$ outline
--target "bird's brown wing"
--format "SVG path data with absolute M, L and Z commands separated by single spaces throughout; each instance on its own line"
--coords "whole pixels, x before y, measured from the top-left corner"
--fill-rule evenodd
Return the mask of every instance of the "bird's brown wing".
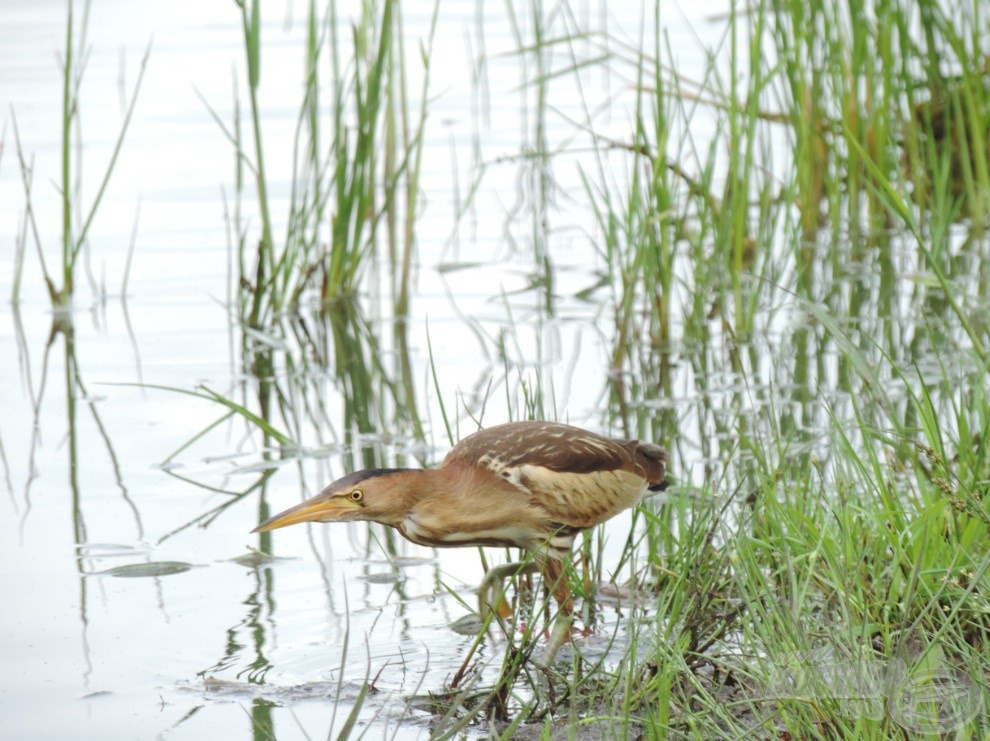
M 467 437 L 452 449 L 442 465 L 460 464 L 484 468 L 531 496 L 534 504 L 544 509 L 554 522 L 571 527 L 586 528 L 604 521 L 639 501 L 648 488 L 660 485 L 664 479 L 666 454 L 661 447 L 649 443 L 615 440 L 571 426 L 549 422 L 515 422 L 488 428 Z
M 446 456 L 444 465 L 455 462 L 470 465 L 494 467 L 514 467 L 522 465 L 537 465 L 553 471 L 578 474 L 623 469 L 641 476 L 652 486 L 662 483 L 665 473 L 666 453 L 660 446 L 635 440 L 616 440 L 572 426 L 551 422 L 523 421 L 504 424 L 481 430 L 461 440 Z

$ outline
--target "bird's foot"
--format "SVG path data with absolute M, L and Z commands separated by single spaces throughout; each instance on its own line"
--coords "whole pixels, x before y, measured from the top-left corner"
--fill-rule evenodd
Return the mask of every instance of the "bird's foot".
M 552 630 L 547 638 L 547 642 L 538 662 L 547 667 L 551 666 L 557 653 L 563 644 L 572 641 L 572 637 L 576 628 L 573 623 L 573 615 L 570 614 L 558 613 L 554 621 Z
M 571 640 L 579 637 L 582 638 L 587 638 L 595 634 L 595 632 L 593 627 L 586 625 L 579 627 L 573 624 L 570 628 L 569 636 Z
M 563 642 L 566 643 L 577 638 L 587 637 L 593 634 L 593 629 L 586 627 L 579 627 L 575 625 L 571 625 L 567 633 L 563 638 Z M 530 632 L 530 623 L 521 620 L 516 626 L 516 632 L 522 636 Z M 542 630 L 542 636 L 544 640 L 549 640 L 552 636 L 552 628 L 548 625 Z
M 566 632 L 561 639 L 564 644 L 568 643 L 580 638 L 586 638 L 594 634 L 593 628 L 586 626 L 581 627 L 577 625 L 571 624 Z M 543 633 L 544 639 L 549 640 L 553 637 L 553 632 L 549 626 L 544 628 Z

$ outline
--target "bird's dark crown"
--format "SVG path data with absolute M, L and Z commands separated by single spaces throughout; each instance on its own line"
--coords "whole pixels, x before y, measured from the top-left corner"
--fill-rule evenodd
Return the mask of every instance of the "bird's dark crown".
M 354 472 L 334 482 L 332 485 L 333 490 L 344 489 L 356 485 L 369 479 L 402 472 L 409 469 L 397 468 L 375 468 L 371 469 L 365 469 Z

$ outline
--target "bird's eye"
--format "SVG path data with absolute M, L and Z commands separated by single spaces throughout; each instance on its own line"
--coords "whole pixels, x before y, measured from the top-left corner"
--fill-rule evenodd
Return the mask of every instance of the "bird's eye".
M 350 500 L 354 502 L 361 502 L 364 496 L 364 492 L 360 489 L 355 489 L 348 495 Z

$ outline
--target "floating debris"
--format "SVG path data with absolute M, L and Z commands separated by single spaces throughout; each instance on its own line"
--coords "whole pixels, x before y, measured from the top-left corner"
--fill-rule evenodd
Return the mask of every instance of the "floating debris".
M 281 561 L 288 561 L 299 560 L 295 557 L 278 557 L 271 554 L 260 551 L 254 548 L 248 547 L 248 552 L 234 558 L 229 559 L 227 562 L 234 563 L 249 568 L 255 568 Z
M 231 680 L 213 676 L 205 676 L 200 687 L 195 684 L 177 686 L 179 690 L 201 693 L 206 696 L 215 699 L 260 698 L 281 704 L 289 704 L 307 700 L 352 702 L 361 696 L 361 684 L 353 682 L 345 682 L 340 686 L 337 681 L 315 681 L 291 685 L 282 685 L 270 683 L 254 683 Z
M 369 574 L 356 577 L 362 581 L 374 584 L 391 584 L 404 581 L 406 577 L 402 573 L 389 572 L 381 572 L 377 573 Z
M 92 572 L 87 576 L 110 576 L 128 578 L 157 577 L 181 573 L 193 569 L 194 565 L 186 562 L 170 561 L 129 564 L 123 565 L 102 571 Z
M 476 614 L 469 614 L 463 616 L 449 625 L 450 629 L 457 634 L 467 636 L 476 636 L 480 631 L 482 627 L 482 621 Z
M 126 545 L 110 543 L 81 543 L 76 546 L 76 550 L 80 556 L 87 558 L 95 558 L 120 557 L 129 556 L 134 557 L 148 553 L 148 549 L 144 548 L 136 548 L 130 545 Z
M 115 695 L 112 691 L 105 690 L 95 691 L 82 696 L 82 700 L 87 700 L 106 697 Z

